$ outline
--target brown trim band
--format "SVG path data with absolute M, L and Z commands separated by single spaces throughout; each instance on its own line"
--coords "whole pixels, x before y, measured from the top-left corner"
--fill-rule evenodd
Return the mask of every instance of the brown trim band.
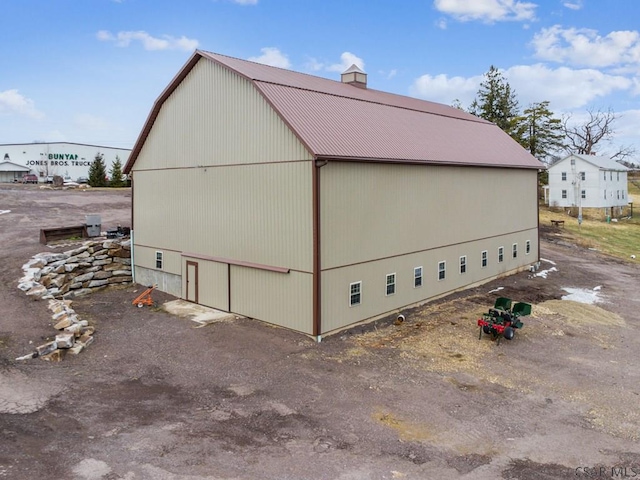
M 492 168 L 500 168 L 522 170 L 538 170 L 543 167 L 539 165 L 517 165 L 486 163 L 476 163 L 452 162 L 444 160 L 399 159 L 387 158 L 353 157 L 325 155 L 320 154 L 315 157 L 319 160 L 325 160 L 360 163 L 379 164 L 392 164 L 415 165 L 440 166 L 459 167 L 471 168 L 475 167 Z
M 218 263 L 222 263 L 230 265 L 239 266 L 261 270 L 264 270 L 279 273 L 291 273 L 289 268 L 273 266 L 237 260 L 221 257 L 207 256 L 205 255 L 181 252 L 181 256 L 186 257 L 217 262 Z

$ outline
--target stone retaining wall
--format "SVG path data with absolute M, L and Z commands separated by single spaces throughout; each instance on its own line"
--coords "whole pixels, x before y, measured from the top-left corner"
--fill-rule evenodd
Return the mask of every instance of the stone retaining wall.
M 36 299 L 48 299 L 54 327 L 58 331 L 54 340 L 39 346 L 32 352 L 15 360 L 25 360 L 38 357 L 50 361 L 59 361 L 68 353 L 76 355 L 93 342 L 94 327 L 89 325 L 86 320 L 80 320 L 75 311 L 71 308 L 72 298 L 79 297 L 105 288 L 110 285 L 132 282 L 130 254 L 130 238 L 120 240 L 102 240 L 85 242 L 81 247 L 61 253 L 39 253 L 22 266 L 24 274 L 17 287 Z

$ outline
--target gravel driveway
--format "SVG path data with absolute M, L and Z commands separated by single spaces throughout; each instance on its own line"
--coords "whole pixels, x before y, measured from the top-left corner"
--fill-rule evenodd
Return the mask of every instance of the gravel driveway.
M 640 477 L 640 325 L 635 314 L 640 307 L 639 266 L 614 260 L 574 246 L 551 230 L 542 232 L 542 269 L 548 271 L 546 278 L 525 272 L 409 310 L 400 326 L 388 319 L 333 335 L 319 344 L 302 335 L 247 319 L 227 319 L 204 326 L 157 308 L 134 308 L 130 302 L 142 290 L 135 286 L 117 287 L 74 301 L 73 309 L 96 328 L 95 341 L 86 351 L 57 363 L 14 360 L 55 335 L 45 301 L 33 301 L 16 288 L 23 262 L 40 251 L 55 251 L 38 243 L 39 228 L 82 223 L 86 214 L 101 214 L 103 229 L 129 224 L 131 195 L 128 190 L 54 191 L 31 186 L 0 186 L 0 304 L 0 478 L 24 480 L 41 479 L 281 480 L 332 479 L 539 479 Z M 476 320 L 500 295 L 534 304 L 534 311 L 512 341 L 479 340 Z M 574 291 L 578 300 L 598 300 L 593 305 L 560 299 Z M 161 304 L 174 298 L 154 291 L 154 299 Z

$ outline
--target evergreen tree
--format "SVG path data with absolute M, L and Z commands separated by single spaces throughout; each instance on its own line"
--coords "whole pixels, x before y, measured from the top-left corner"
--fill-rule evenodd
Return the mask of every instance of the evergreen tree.
M 102 187 L 106 186 L 106 167 L 103 158 L 103 154 L 97 153 L 89 169 L 89 184 L 93 187 Z
M 122 171 L 122 166 L 121 161 L 117 155 L 116 159 L 112 165 L 110 171 L 110 187 L 120 187 L 124 186 L 124 182 L 122 179 L 123 176 Z
M 494 123 L 518 142 L 522 144 L 521 131 L 519 125 L 522 119 L 519 113 L 519 107 L 516 95 L 509 84 L 497 68 L 492 65 L 487 73 L 484 74 L 485 79 L 481 84 L 476 97 L 470 106 L 469 112 Z
M 550 101 L 544 101 L 531 104 L 528 108 L 524 110 L 521 122 L 519 124 L 519 135 L 522 140 L 522 145 L 529 150 L 532 155 L 542 161 L 547 163 L 554 153 L 560 151 L 564 146 L 564 134 L 561 120 L 553 117 L 553 113 L 549 108 Z

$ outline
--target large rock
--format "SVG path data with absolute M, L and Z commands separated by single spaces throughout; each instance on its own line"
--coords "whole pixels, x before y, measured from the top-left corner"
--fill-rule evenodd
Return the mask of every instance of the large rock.
M 103 279 L 101 280 L 92 280 L 89 284 L 87 288 L 91 288 L 104 286 L 110 283 L 109 280 L 111 279 Z
M 46 259 L 34 257 L 22 266 L 22 269 L 25 270 L 34 268 L 35 269 L 40 269 L 44 267 L 47 263 Z
M 68 257 L 72 257 L 77 256 L 85 252 L 90 248 L 90 244 L 84 244 L 84 245 L 75 249 L 68 251 L 64 253 L 68 255 Z
M 74 282 L 76 283 L 71 283 L 69 284 L 69 288 L 70 290 L 74 290 L 82 288 L 82 282 Z
M 75 337 L 73 333 L 63 333 L 56 335 L 55 340 L 58 349 L 65 349 L 73 347 L 75 341 Z
M 112 272 L 113 276 L 131 276 L 132 273 L 130 269 L 123 269 L 121 270 L 116 270 Z
M 63 285 L 66 279 L 66 275 L 60 275 L 55 278 L 51 279 L 50 285 L 52 285 L 59 288 Z
M 55 341 L 53 341 L 36 347 L 36 350 L 40 356 L 46 355 L 56 350 L 57 346 Z
M 86 273 L 78 276 L 73 279 L 73 283 L 80 283 L 92 280 L 95 274 L 96 273 L 90 272 Z
M 118 248 L 119 244 L 118 240 L 112 240 L 107 240 L 102 243 L 102 247 L 105 249 L 107 249 Z
M 65 313 L 64 317 L 58 319 L 58 321 L 55 325 L 54 328 L 57 330 L 62 330 L 69 327 L 69 326 L 73 325 L 73 322 L 71 318 L 69 318 Z
M 70 290 L 66 295 L 65 293 L 65 298 L 67 298 L 67 296 L 72 297 L 79 297 L 87 295 L 93 293 L 94 290 L 90 288 L 80 288 L 82 289 L 74 290 Z
M 115 277 L 115 276 L 108 279 L 108 283 L 111 284 L 115 284 L 131 282 L 133 278 L 129 275 L 130 276 L 123 276 Z
M 122 249 L 123 248 L 119 248 L 115 249 L 108 250 L 108 254 L 112 257 L 129 258 L 130 256 L 130 251 Z
M 66 272 L 71 272 L 78 268 L 80 264 L 76 263 L 68 263 L 64 265 L 65 271 Z
M 66 353 L 66 350 L 62 349 L 57 349 L 52 352 L 45 355 L 41 355 L 41 358 L 46 361 L 55 362 L 60 362 L 64 357 Z
M 61 263 L 61 264 L 55 267 L 53 271 L 53 273 L 60 274 L 62 274 L 66 272 L 65 267 L 66 264 L 65 263 Z
M 115 273 L 111 271 L 99 271 L 94 274 L 93 280 L 99 280 L 106 279 L 111 277 L 116 274 Z
M 42 285 L 36 284 L 31 288 L 31 289 L 26 292 L 26 295 L 31 296 L 42 297 L 42 296 L 47 294 L 47 288 Z
M 39 285 L 38 283 L 33 281 L 34 280 L 31 280 L 27 281 L 22 281 L 18 284 L 18 288 L 23 291 L 26 292 L 30 291 L 30 290 Z
M 45 252 L 41 253 L 37 253 L 34 257 L 42 260 L 46 263 L 44 264 L 49 264 L 53 262 L 62 261 L 68 258 L 70 255 L 63 253 L 54 253 Z
M 130 258 L 120 257 L 114 257 L 113 260 L 113 262 L 121 263 L 122 264 L 131 265 L 131 260 Z
M 96 266 L 102 266 L 110 264 L 114 261 L 113 260 L 112 258 L 106 258 L 108 259 L 101 260 L 97 260 L 93 262 L 93 265 Z

